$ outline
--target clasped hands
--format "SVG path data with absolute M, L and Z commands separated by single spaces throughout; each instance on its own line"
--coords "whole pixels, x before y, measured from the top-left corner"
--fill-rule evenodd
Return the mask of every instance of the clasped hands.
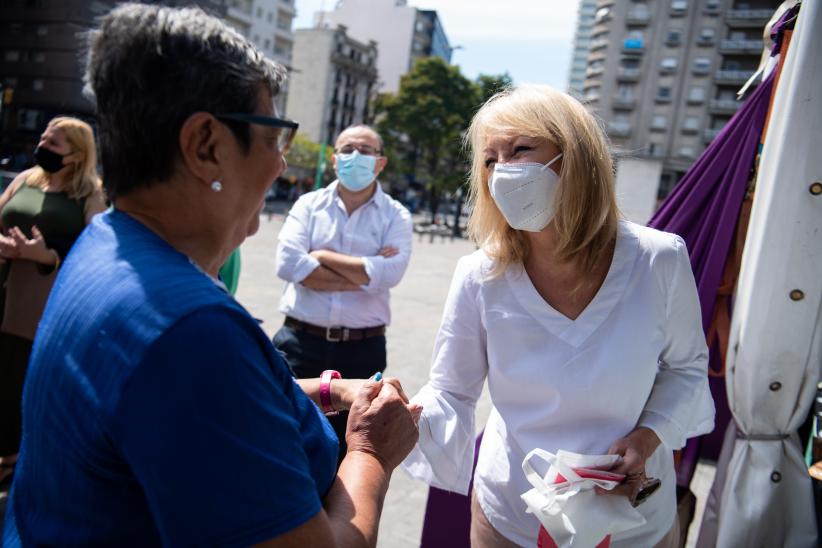
M 8 230 L 8 235 L 0 235 L 0 257 L 10 260 L 17 259 L 22 259 L 49 265 L 57 262 L 56 252 L 47 247 L 44 237 L 36 225 L 32 227 L 32 238 L 27 238 L 20 228 L 16 226 Z
M 342 407 L 350 409 L 345 437 L 349 452 L 356 451 L 369 454 L 376 458 L 386 470 L 391 470 L 400 464 L 415 445 L 419 435 L 417 426 L 422 410 L 420 405 L 410 403 L 398 379 L 391 377 L 387 377 L 377 381 L 372 378 L 367 380 L 341 379 L 333 380 L 331 392 L 338 391 Z

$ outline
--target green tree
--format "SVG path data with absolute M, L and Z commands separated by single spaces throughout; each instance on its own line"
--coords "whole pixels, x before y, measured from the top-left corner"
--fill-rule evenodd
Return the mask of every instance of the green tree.
M 318 160 L 321 145 L 313 141 L 301 133 L 297 133 L 287 156 L 287 161 L 289 165 L 309 169 L 315 168 Z M 332 151 L 331 147 L 326 147 L 326 154 L 327 164 L 330 160 Z
M 456 190 L 464 181 L 466 169 L 465 159 L 462 153 L 462 137 L 480 101 L 479 86 L 461 74 L 459 68 L 448 64 L 437 56 L 418 60 L 412 71 L 402 77 L 398 93 L 380 95 L 374 104 L 378 128 L 386 142 L 386 147 L 395 165 L 392 171 L 411 174 L 418 182 L 424 182 L 428 195 L 432 221 L 439 206 L 443 192 Z
M 508 72 L 504 73 L 499 75 L 492 75 L 480 74 L 477 79 L 477 85 L 479 86 L 480 98 L 480 102 L 484 103 L 495 94 L 513 85 L 512 79 Z

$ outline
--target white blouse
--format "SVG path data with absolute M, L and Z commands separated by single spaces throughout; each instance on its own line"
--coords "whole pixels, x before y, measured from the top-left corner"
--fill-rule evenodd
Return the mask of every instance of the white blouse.
M 620 220 L 612 264 L 600 290 L 575 321 L 556 311 L 541 297 L 520 264 L 509 267 L 502 275 L 489 280 L 490 259 L 480 250 L 460 260 L 451 285 L 435 347 L 429 382 L 412 400 L 423 405 L 419 442 L 402 466 L 413 477 L 440 488 L 467 494 L 473 460 L 475 434 L 474 409 L 486 377 L 493 406 L 485 431 L 474 479 L 475 494 L 490 523 L 509 540 L 525 546 L 536 546 L 539 523 L 519 496 L 531 488 L 521 469 L 522 458 L 533 448 L 605 455 L 613 442 L 639 426 L 651 427 L 663 443 L 646 463 L 646 475 L 662 479 L 663 487 L 638 508 L 648 524 L 613 537 L 611 546 L 652 546 L 664 536 L 672 525 L 676 509 L 673 450 L 683 447 L 687 439 L 713 430 L 714 407 L 707 380 L 707 353 L 696 286 L 683 239 L 673 235 Z

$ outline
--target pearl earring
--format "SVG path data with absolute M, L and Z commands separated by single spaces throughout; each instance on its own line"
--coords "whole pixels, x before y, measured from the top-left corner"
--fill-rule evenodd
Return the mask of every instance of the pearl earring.
M 220 181 L 216 180 L 211 183 L 211 187 L 212 191 L 216 192 L 220 192 L 222 189 L 222 185 Z

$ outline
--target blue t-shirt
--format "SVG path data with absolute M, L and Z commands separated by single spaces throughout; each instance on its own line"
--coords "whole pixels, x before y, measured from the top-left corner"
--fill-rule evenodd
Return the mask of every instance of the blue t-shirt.
M 214 545 L 237 546 L 256 543 L 289 531 L 316 515 L 336 473 L 337 439 L 327 420 L 295 383 L 283 361 L 255 320 L 186 258 L 134 219 L 117 210 L 96 217 L 75 245 L 54 286 L 36 337 L 23 398 L 24 434 L 7 514 L 4 545 Z

